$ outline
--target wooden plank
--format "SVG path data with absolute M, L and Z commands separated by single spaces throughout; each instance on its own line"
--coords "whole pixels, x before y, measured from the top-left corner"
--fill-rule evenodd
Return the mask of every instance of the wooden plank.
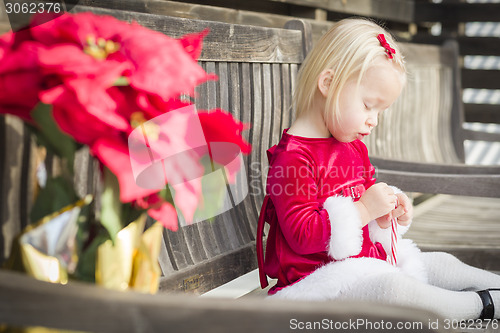
M 283 130 L 291 126 L 292 112 L 293 114 L 292 105 L 292 99 L 291 72 L 290 74 L 291 69 L 289 65 L 283 65 L 281 67 L 282 77 L 281 75 L 282 93 L 282 111 L 281 118 L 280 138 Z
M 228 184 L 226 189 L 230 199 L 231 207 L 229 211 L 223 214 L 224 226 L 227 232 L 231 249 L 235 249 L 247 244 L 250 240 L 247 236 L 246 229 L 242 223 L 249 223 L 238 212 L 236 208 L 239 198 L 243 195 L 241 189 L 241 182 L 246 182 L 246 171 L 238 175 L 236 184 L 230 184 L 226 174 L 225 178 Z M 240 93 L 233 86 L 231 71 L 235 70 L 237 75 L 239 71 L 237 64 L 224 62 L 218 62 L 218 70 L 220 89 L 219 98 L 221 108 L 230 112 L 235 119 L 240 119 L 239 108 L 239 96 L 233 100 L 233 95 Z M 240 86 L 237 82 L 236 87 Z
M 256 268 L 257 266 L 255 251 L 255 242 L 249 242 L 244 246 L 239 248 L 213 257 L 194 266 L 190 266 L 179 270 L 161 278 L 160 283 L 160 291 L 169 293 L 178 292 L 182 292 L 194 294 L 202 294 Z
M 427 163 L 409 162 L 383 158 L 371 157 L 370 160 L 373 165 L 378 169 L 385 170 L 391 170 L 410 171 L 420 173 L 425 173 L 438 174 L 445 173 L 467 175 L 496 175 L 500 174 L 500 166 L 482 166 L 459 164 L 447 164 Z
M 468 69 L 462 69 L 462 78 L 461 83 L 463 88 L 488 89 L 500 89 L 500 70 L 490 70 Z
M 448 36 L 433 36 L 426 34 L 417 34 L 411 37 L 411 43 L 434 44 L 439 45 L 451 38 L 458 40 L 460 55 L 464 56 L 469 55 L 496 56 L 500 54 L 500 44 L 497 37 L 476 37 L 460 36 L 456 37 Z
M 277 300 L 270 302 L 260 298 L 249 298 L 242 300 L 232 300 L 194 297 L 187 295 L 148 295 L 130 292 L 119 292 L 74 282 L 67 285 L 51 284 L 35 280 L 23 275 L 0 270 L 0 322 L 14 326 L 41 326 L 81 331 L 117 333 L 126 332 L 160 332 L 167 331 L 183 333 L 204 331 L 208 333 L 231 332 L 251 333 L 256 332 L 289 332 L 292 318 L 302 322 L 322 322 L 326 319 L 333 325 L 337 322 L 355 322 L 361 318 L 370 323 L 382 323 L 395 327 L 399 322 L 412 323 L 413 327 L 407 332 L 445 332 L 440 328 L 433 330 L 428 327 L 429 321 L 444 320 L 430 312 L 418 309 L 380 304 L 376 306 L 362 302 L 328 302 L 327 306 L 322 302 L 304 302 Z
M 20 221 L 19 221 L 21 229 L 23 229 L 32 222 L 29 217 L 35 198 L 35 189 L 37 185 L 36 172 L 37 165 L 36 156 L 36 145 L 29 129 L 24 124 L 24 134 L 22 146 L 23 146 L 22 157 L 20 187 L 19 207 L 20 209 Z
M 91 11 L 98 14 L 111 15 L 121 20 L 128 21 L 135 21 L 144 26 L 177 38 L 188 33 L 199 32 L 209 27 L 211 32 L 205 37 L 200 60 L 211 61 L 239 61 L 279 63 L 299 63 L 303 60 L 303 56 L 295 51 L 301 47 L 301 32 L 294 30 L 278 29 L 247 26 L 210 21 L 194 20 L 157 15 L 122 11 L 115 11 L 107 9 L 77 6 L 72 11 L 77 12 Z
M 464 129 L 465 139 L 479 141 L 485 141 L 500 142 L 500 133 L 493 133 L 480 131 L 472 130 L 465 130 Z
M 325 0 L 271 0 L 273 1 L 280 2 L 302 6 L 322 9 L 333 12 L 378 18 L 388 20 L 392 20 L 397 22 L 412 23 L 414 15 L 414 3 L 410 0 L 351 0 L 347 1 L 335 0 L 331 1 Z
M 245 207 L 242 213 L 246 213 L 245 217 L 250 221 L 257 221 L 260 210 L 254 202 L 254 197 L 260 189 L 259 176 L 258 171 L 259 163 L 254 154 L 257 148 L 256 143 L 259 141 L 253 141 L 260 130 L 260 124 L 253 121 L 255 114 L 253 110 L 254 106 L 252 96 L 254 89 L 251 85 L 245 83 L 253 81 L 252 65 L 248 63 L 242 63 L 240 69 L 240 73 L 239 77 L 241 90 L 240 94 L 241 110 L 242 117 L 241 118 L 244 123 L 251 124 L 251 127 L 249 131 L 244 132 L 244 137 L 248 142 L 252 143 L 252 151 L 250 155 L 243 157 L 246 163 L 249 187 L 249 194 L 241 204 Z M 250 224 L 244 223 L 250 229 L 247 230 L 251 239 L 255 239 L 256 231 L 256 223 Z
M 20 202 L 22 200 L 20 184 L 23 177 L 22 173 L 23 151 L 23 140 L 25 128 L 21 120 L 12 116 L 8 115 L 4 117 L 3 138 L 0 139 L 4 145 L 4 152 L 2 158 L 3 170 L 3 174 L 0 174 L 0 179 L 2 183 L 0 187 L 3 193 L 3 205 L 0 213 L 2 233 L 2 252 L 5 256 L 9 254 L 13 239 L 21 230 L 21 218 L 20 211 L 21 207 Z
M 445 195 L 438 195 L 415 207 L 415 216 L 411 228 L 405 236 L 413 240 L 424 250 L 444 251 L 450 253 L 457 254 L 459 258 L 465 258 L 466 262 L 477 267 L 490 270 L 500 270 L 500 263 L 498 259 L 500 252 L 500 226 L 498 219 L 497 209 L 500 203 L 500 198 L 481 198 L 465 196 L 461 197 Z M 465 256 L 466 252 L 470 255 Z
M 260 174 L 261 172 L 261 185 L 263 189 L 266 183 L 268 166 L 267 155 L 267 149 L 271 146 L 270 137 L 273 131 L 272 125 L 273 121 L 273 94 L 272 74 L 270 64 L 262 64 L 262 83 L 263 87 L 262 112 L 261 122 L 262 134 L 259 141 L 260 147 L 260 154 L 258 157 L 261 167 Z
M 183 269 L 189 266 L 193 265 L 193 261 L 190 255 L 189 249 L 187 246 L 184 233 L 183 228 L 180 228 L 175 232 L 168 230 L 164 233 L 164 242 L 169 249 L 168 249 L 171 254 L 173 260 L 171 265 L 177 270 Z
M 8 236 L 4 234 L 3 229 L 4 218 L 3 214 L 7 209 L 7 199 L 6 201 L 7 192 L 5 189 L 9 188 L 6 186 L 5 171 L 7 165 L 6 160 L 7 147 L 6 134 L 7 130 L 6 117 L 4 116 L 0 116 L 0 183 L 0 188 L 3 190 L 0 190 L 0 216 L 1 222 L 2 232 L 0 232 L 0 263 L 6 259 L 9 254 L 10 250 L 6 244 Z
M 234 211 L 235 216 L 233 221 L 242 239 L 242 243 L 245 244 L 252 240 L 251 231 L 249 224 L 252 219 L 255 218 L 252 211 L 247 211 L 246 208 L 245 201 L 249 195 L 252 195 L 248 176 L 250 171 L 249 168 L 247 155 L 242 158 L 243 167 L 244 171 L 238 174 L 237 183 L 240 184 L 247 184 L 246 188 L 242 185 L 232 189 L 233 197 L 243 198 L 243 202 L 237 203 Z M 244 112 L 242 91 L 242 87 L 245 85 L 242 81 L 241 76 L 241 64 L 235 63 L 228 63 L 228 71 L 229 105 L 228 109 L 233 115 L 237 119 L 249 125 L 252 125 L 244 120 L 247 113 L 249 117 L 249 112 Z M 242 136 L 248 143 L 250 130 L 244 130 Z M 244 190 L 248 191 L 245 198 Z
M 455 2 L 444 2 L 440 3 L 422 2 L 415 2 L 414 22 L 437 22 L 446 23 L 469 22 L 496 22 L 500 16 L 500 3 L 477 3 Z
M 496 104 L 477 104 L 467 103 L 464 104 L 465 112 L 465 120 L 468 122 L 493 123 L 500 123 L 500 106 Z
M 252 185 L 255 189 L 260 191 L 254 195 L 250 196 L 254 211 L 259 213 L 262 202 L 263 195 L 262 190 L 263 178 L 261 162 L 261 153 L 263 149 L 262 138 L 264 134 L 263 131 L 263 123 L 264 107 L 263 102 L 265 89 L 262 85 L 263 80 L 262 65 L 252 64 L 250 69 L 251 91 L 251 112 L 252 122 L 251 140 L 253 147 L 252 151 L 250 154 L 250 164 L 253 171 L 248 175 L 251 177 Z M 256 223 L 250 227 L 252 227 L 252 234 L 256 235 Z
M 422 173 L 377 169 L 377 180 L 391 184 L 405 191 L 427 193 L 436 193 L 460 195 L 466 195 L 482 197 L 500 197 L 500 175 L 481 175 L 443 174 Z
M 283 97 L 282 78 L 281 69 L 282 65 L 276 64 L 272 64 L 272 97 L 273 103 L 271 117 L 271 129 L 268 148 L 275 144 L 277 144 L 281 136 L 281 130 L 282 126 L 281 122 L 282 114 L 286 112 L 283 108 Z M 267 155 L 263 155 L 262 159 L 267 162 Z
M 79 4 L 83 6 L 98 7 L 107 8 L 117 10 L 134 11 L 153 14 L 170 16 L 201 20 L 222 22 L 236 24 L 276 28 L 281 28 L 290 20 L 294 18 L 288 9 L 277 13 L 270 11 L 258 11 L 255 2 L 249 2 L 247 10 L 240 7 L 244 2 L 233 2 L 224 4 L 219 7 L 213 4 L 209 5 L 205 5 L 200 3 L 185 3 L 176 1 L 154 0 L 79 0 Z M 301 18 L 308 22 L 311 26 L 312 34 L 312 39 L 315 41 L 319 39 L 334 22 L 321 22 L 314 19 Z

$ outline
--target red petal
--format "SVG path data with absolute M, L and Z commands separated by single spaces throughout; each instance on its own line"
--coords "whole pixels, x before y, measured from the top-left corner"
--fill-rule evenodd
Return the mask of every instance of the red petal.
M 136 185 L 131 166 L 127 145 L 107 139 L 102 139 L 97 141 L 91 148 L 94 155 L 116 175 L 118 179 L 120 187 L 120 200 L 123 202 L 130 202 L 147 196 L 157 192 L 157 190 L 145 189 Z
M 220 109 L 217 109 L 212 112 L 199 112 L 199 116 L 201 123 L 207 142 L 228 142 L 233 143 L 239 146 L 243 154 L 249 154 L 251 150 L 251 145 L 242 138 L 241 132 L 249 127 L 249 126 L 236 119 L 230 114 Z
M 173 231 L 178 231 L 178 223 L 177 214 L 175 209 L 169 202 L 164 202 L 158 207 L 148 209 L 148 215 L 154 219 L 158 221 L 166 228 Z
M 201 54 L 202 50 L 203 40 L 205 36 L 209 33 L 209 29 L 207 28 L 202 31 L 203 32 L 189 34 L 185 35 L 179 40 L 187 53 L 194 59 L 192 60 L 198 60 Z

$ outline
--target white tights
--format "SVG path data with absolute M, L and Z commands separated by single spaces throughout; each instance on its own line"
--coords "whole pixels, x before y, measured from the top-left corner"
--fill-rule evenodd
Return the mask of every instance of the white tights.
M 421 253 L 423 262 L 427 271 L 429 284 L 423 283 L 401 272 L 393 272 L 371 275 L 359 278 L 348 290 L 343 290 L 337 299 L 351 299 L 382 302 L 398 305 L 407 305 L 431 310 L 445 318 L 462 320 L 479 318 L 483 307 L 480 297 L 475 291 L 491 288 L 500 288 L 500 276 L 465 264 L 450 254 L 441 252 L 432 252 L 428 253 Z M 495 318 L 500 318 L 500 292 L 491 292 L 495 308 Z

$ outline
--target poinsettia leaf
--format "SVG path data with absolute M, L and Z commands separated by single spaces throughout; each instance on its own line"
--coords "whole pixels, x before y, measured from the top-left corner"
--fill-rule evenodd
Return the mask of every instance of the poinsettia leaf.
M 119 198 L 120 194 L 119 184 L 116 177 L 109 169 L 105 168 L 104 175 L 104 190 L 101 197 L 101 224 L 105 227 L 114 243 L 118 232 L 122 229 L 121 215 L 122 205 Z
M 104 230 L 95 236 L 89 246 L 80 252 L 77 267 L 73 275 L 76 279 L 92 283 L 95 283 L 95 268 L 97 256 L 97 251 L 99 246 L 105 242 L 110 239 L 108 234 Z
M 130 84 L 130 83 L 127 77 L 121 76 L 114 82 L 113 86 L 129 86 Z
M 73 173 L 73 165 L 75 153 L 77 146 L 75 140 L 68 135 L 62 132 L 56 123 L 52 115 L 52 106 L 42 103 L 38 103 L 36 107 L 32 110 L 31 115 L 40 128 L 34 132 L 37 134 L 39 142 L 45 146 L 50 151 L 67 160 L 69 171 Z
M 138 219 L 140 216 L 142 214 L 147 210 L 143 209 L 139 209 L 138 207 L 134 207 L 129 203 L 122 203 L 122 212 L 121 214 L 124 225 L 128 225 L 129 223 L 134 221 Z
M 198 206 L 194 216 L 210 216 L 209 220 L 212 221 L 216 216 L 220 214 L 227 192 L 227 188 L 225 184 L 221 186 L 220 179 L 219 177 L 208 177 L 206 176 L 202 178 L 202 185 L 203 201 L 202 205 Z M 205 156 L 200 160 L 205 169 L 205 175 L 209 175 L 215 170 L 222 168 L 221 166 L 211 160 L 209 156 Z
M 78 197 L 71 182 L 67 179 L 63 177 L 58 177 L 54 178 L 48 178 L 45 187 L 42 188 L 36 199 L 31 211 L 30 216 L 31 221 L 35 222 L 46 216 L 59 210 L 66 206 L 71 204 L 78 200 Z
M 174 189 L 168 186 L 166 186 L 166 187 L 159 191 L 158 194 L 164 201 L 172 204 L 173 205 L 174 205 L 174 201 L 175 191 Z

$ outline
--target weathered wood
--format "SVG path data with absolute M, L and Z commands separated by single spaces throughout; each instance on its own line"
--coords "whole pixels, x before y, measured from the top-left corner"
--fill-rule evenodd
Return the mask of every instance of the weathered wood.
M 464 130 L 464 135 L 465 139 L 470 140 L 481 141 L 485 141 L 500 142 L 500 134 L 498 133 L 492 133 L 484 132 L 469 130 Z
M 466 165 L 462 163 L 458 164 L 454 164 L 444 163 L 440 164 L 434 163 L 424 163 L 412 162 L 389 159 L 374 157 L 370 158 L 372 164 L 378 169 L 395 170 L 405 170 L 420 173 L 443 174 L 447 173 L 461 175 L 459 174 L 468 175 L 500 175 L 500 166 L 486 166 Z
M 284 28 L 292 30 L 300 30 L 302 33 L 302 40 L 304 41 L 303 46 L 303 54 L 308 54 L 312 47 L 313 43 L 312 35 L 312 31 L 310 25 L 306 25 L 304 20 L 289 20 L 284 26 Z
M 402 50 L 407 62 L 408 78 L 406 86 L 401 95 L 387 112 L 382 113 L 379 124 L 365 141 L 372 156 L 419 162 L 442 163 L 458 162 L 463 161 L 463 145 L 459 151 L 455 146 L 453 131 L 457 131 L 457 137 L 461 137 L 460 133 L 461 127 L 455 129 L 450 124 L 453 112 L 460 112 L 458 97 L 451 88 L 454 83 L 454 57 L 456 53 L 453 48 L 402 43 Z
M 465 195 L 481 197 L 492 197 L 496 198 L 500 197 L 500 175 L 480 175 L 446 174 L 421 173 L 380 169 L 377 172 L 377 180 L 391 184 L 406 191 L 428 193 L 437 193 L 459 195 Z
M 79 4 L 83 6 L 99 7 L 120 10 L 132 11 L 185 18 L 229 23 L 264 27 L 281 28 L 289 21 L 293 19 L 289 10 L 282 11 L 283 14 L 279 14 L 269 11 L 259 12 L 255 5 L 255 1 L 250 3 L 248 10 L 242 9 L 237 6 L 244 2 L 229 2 L 225 4 L 226 6 L 207 5 L 193 2 L 187 3 L 175 1 L 153 0 L 79 0 Z M 311 27 L 313 41 L 319 39 L 333 23 L 331 22 L 322 22 L 312 19 L 304 19 Z
M 500 109 L 499 105 L 493 104 L 477 104 L 468 103 L 464 104 L 465 114 L 465 118 L 466 122 L 494 123 L 500 123 Z
M 500 54 L 500 43 L 498 43 L 498 38 L 494 37 L 477 37 L 459 36 L 454 38 L 459 44 L 460 55 L 470 55 L 493 56 Z M 440 36 L 433 36 L 426 34 L 416 34 L 409 40 L 413 43 L 418 43 L 440 45 L 451 37 L 446 35 Z
M 101 8 L 92 8 L 93 12 L 104 15 L 111 15 L 125 21 L 135 21 L 144 26 L 159 31 L 176 38 L 189 33 L 200 32 L 210 26 L 210 32 L 204 40 L 204 45 L 200 59 L 206 61 L 238 61 L 284 63 L 300 63 L 303 59 L 303 55 L 297 53 L 296 49 L 302 47 L 301 33 L 293 30 L 266 28 L 197 20 L 193 20 L 149 14 L 142 14 L 124 11 L 113 11 Z M 88 11 L 91 7 L 75 6 L 73 12 Z
M 29 192 L 28 183 L 30 187 L 33 183 L 26 179 L 32 175 L 27 173 L 30 168 L 29 162 L 26 158 L 25 150 L 30 149 L 30 143 L 25 148 L 26 139 L 29 139 L 29 134 L 26 133 L 27 130 L 20 119 L 10 116 L 6 116 L 0 123 L 0 144 L 2 144 L 1 150 L 0 161 L 2 165 L 0 177 L 1 182 L 0 187 L 2 190 L 2 200 L 0 203 L 0 214 L 2 237 L 0 240 L 2 259 L 6 258 L 10 252 L 11 247 L 14 236 L 18 234 L 26 223 L 27 214 L 21 209 L 27 209 L 32 200 L 27 194 Z M 22 183 L 27 188 L 20 188 Z
M 2 34 L 10 30 L 11 30 L 11 28 L 8 17 L 6 13 L 3 0 L 0 0 L 0 34 Z
M 277 332 L 289 332 L 294 319 L 298 322 L 326 322 L 335 330 L 335 323 L 355 322 L 362 318 L 366 324 L 355 327 L 352 331 L 372 331 L 365 325 L 384 322 L 386 326 L 397 327 L 399 322 L 408 325 L 406 332 L 444 332 L 443 328 L 432 329 L 428 326 L 429 321 L 444 320 L 432 313 L 422 310 L 378 304 L 376 305 L 358 302 L 318 302 L 270 301 L 260 298 L 247 298 L 243 300 L 234 300 L 194 297 L 187 295 L 147 295 L 130 292 L 118 292 L 80 283 L 72 282 L 67 285 L 51 284 L 35 280 L 20 274 L 0 270 L 0 293 L 4 302 L 0 302 L 0 322 L 14 326 L 41 326 L 92 332 L 176 332 Z
M 257 266 L 255 251 L 255 242 L 249 242 L 241 248 L 231 251 L 227 251 L 211 257 L 207 260 L 200 261 L 194 265 L 187 266 L 181 269 L 176 269 L 160 281 L 160 291 L 168 293 L 179 292 L 194 294 L 199 295 L 221 285 L 242 275 L 258 267 Z M 213 240 L 213 245 L 219 244 Z
M 331 1 L 325 0 L 271 0 L 274 1 L 303 6 L 323 9 L 334 12 L 363 16 L 372 17 L 400 22 L 410 23 L 413 22 L 414 12 L 414 2 L 410 0 L 351 0 L 347 1 L 335 0 Z
M 489 70 L 467 69 L 462 69 L 462 79 L 461 83 L 463 88 L 488 89 L 500 89 L 500 70 Z
M 500 16 L 500 3 L 478 3 L 456 2 L 445 2 L 441 3 L 423 2 L 416 1 L 415 5 L 414 22 L 440 22 L 444 23 L 467 22 L 496 22 Z
M 437 195 L 415 208 L 415 216 L 411 228 L 405 236 L 415 241 L 423 251 L 445 251 L 454 255 L 471 265 L 494 271 L 500 271 L 500 261 L 498 261 L 498 254 L 500 250 L 500 244 L 499 240 L 500 228 L 497 211 L 499 206 L 497 198 L 482 198 L 465 196 L 461 197 L 445 195 Z M 477 209 L 471 210 L 471 205 Z

